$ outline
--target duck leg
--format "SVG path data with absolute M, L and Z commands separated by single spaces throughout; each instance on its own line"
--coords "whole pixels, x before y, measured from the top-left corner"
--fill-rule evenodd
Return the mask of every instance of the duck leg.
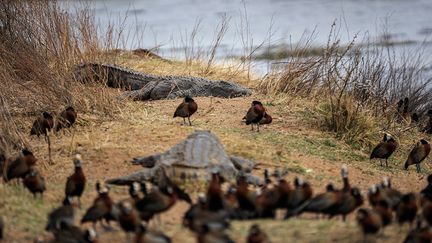
M 186 121 L 184 117 L 183 120 L 183 125 L 186 125 Z
M 420 164 L 416 164 L 417 173 L 421 173 L 421 169 Z
M 254 131 L 254 128 L 252 122 L 251 125 L 251 131 Z
M 49 132 L 50 131 L 46 130 L 45 140 L 46 140 L 48 147 L 48 153 L 49 159 L 48 163 L 51 165 L 53 164 L 51 154 L 51 144 L 50 139 Z
M 388 159 L 385 160 L 386 166 L 387 168 L 388 166 Z
M 257 132 L 259 132 L 259 123 L 257 123 Z
M 192 126 L 192 124 L 190 120 L 190 117 L 188 116 L 189 125 Z

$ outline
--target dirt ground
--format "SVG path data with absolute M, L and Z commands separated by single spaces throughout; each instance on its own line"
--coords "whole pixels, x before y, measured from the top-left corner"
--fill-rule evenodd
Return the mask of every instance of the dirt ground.
M 43 138 L 30 138 L 34 152 L 38 159 L 38 165 L 47 182 L 47 189 L 43 199 L 35 199 L 19 185 L 10 185 L 0 184 L 0 214 L 4 217 L 6 224 L 5 242 L 30 242 L 38 235 L 48 240 L 50 235 L 43 231 L 45 226 L 47 213 L 62 202 L 66 177 L 73 172 L 72 155 L 77 152 L 81 153 L 83 158 L 83 166 L 88 182 L 83 198 L 82 215 L 91 204 L 96 194 L 94 187 L 97 180 L 102 181 L 139 170 L 140 166 L 134 166 L 130 162 L 133 157 L 155 153 L 164 151 L 182 140 L 193 131 L 202 129 L 210 130 L 218 136 L 229 153 L 242 156 L 259 162 L 255 174 L 261 174 L 264 168 L 287 167 L 290 171 L 286 179 L 292 181 L 297 174 L 312 183 L 315 194 L 323 191 L 326 184 L 331 181 L 340 186 L 340 168 L 343 163 L 348 165 L 351 184 L 360 187 L 365 197 L 368 187 L 381 181 L 384 175 L 390 177 L 394 186 L 404 192 L 418 191 L 425 186 L 428 166 L 423 166 L 427 171 L 423 174 L 417 174 L 414 167 L 407 171 L 401 168 L 408 151 L 400 149 L 390 162 L 391 168 L 380 167 L 378 161 L 369 162 L 368 151 L 355 150 L 348 145 L 334 138 L 334 134 L 322 132 L 315 126 L 305 122 L 303 100 L 279 102 L 257 94 L 250 97 L 230 99 L 208 98 L 196 98 L 199 108 L 192 120 L 192 127 L 182 125 L 182 119 L 172 119 L 173 112 L 181 100 L 171 100 L 140 102 L 124 101 L 118 117 L 102 121 L 95 118 L 104 114 L 79 115 L 78 124 L 73 128 L 55 135 L 51 137 L 54 165 L 44 166 L 48 159 L 47 148 Z M 355 222 L 353 214 L 345 223 L 339 219 L 325 220 L 317 220 L 313 215 L 304 215 L 288 221 L 278 220 L 269 220 L 234 222 L 229 233 L 236 242 L 244 242 L 249 226 L 253 223 L 258 223 L 269 235 L 273 242 L 328 242 L 332 241 L 347 242 L 359 242 L 364 240 Z M 151 227 L 164 231 L 176 242 L 193 242 L 194 235 L 181 226 L 181 218 L 188 207 L 186 203 L 180 202 L 168 212 L 163 214 L 161 226 L 151 222 Z M 253 132 L 240 121 L 253 99 L 261 100 L 274 118 L 273 123 L 262 128 L 261 133 Z M 368 241 L 387 242 L 400 242 L 406 235 L 409 227 L 393 225 L 377 236 L 368 238 Z M 116 226 L 114 231 L 106 232 L 101 228 L 96 228 L 101 242 L 126 242 L 126 235 Z M 127 188 L 113 187 L 111 193 L 113 199 L 119 200 L 127 197 Z M 192 195 L 197 196 L 195 190 Z

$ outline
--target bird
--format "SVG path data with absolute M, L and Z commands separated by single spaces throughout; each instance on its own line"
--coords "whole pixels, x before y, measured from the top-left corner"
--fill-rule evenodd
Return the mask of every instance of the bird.
M 198 203 L 191 205 L 184 215 L 183 220 L 183 225 L 187 227 L 194 232 L 199 232 L 204 224 L 206 224 L 213 230 L 224 230 L 230 227 L 229 220 L 229 212 L 225 210 L 211 211 L 208 210 L 206 197 L 203 194 L 198 196 Z
M 176 203 L 177 199 L 182 199 L 189 203 L 192 202 L 189 196 L 183 191 L 175 185 L 170 182 L 169 185 L 156 187 L 149 193 L 141 199 L 136 202 L 136 209 L 138 210 L 141 220 L 148 221 L 153 218 L 153 216 L 158 214 L 164 212 L 172 207 Z
M 97 243 L 97 236 L 95 230 L 91 228 L 86 230 L 83 232 L 80 227 L 73 225 L 64 224 L 62 223 L 59 230 L 56 230 L 53 232 L 55 240 L 54 242 L 59 243 L 92 243 Z
M 430 174 L 427 178 L 428 185 L 425 188 L 420 191 L 421 199 L 423 200 L 427 200 L 432 202 L 432 174 Z
M 23 149 L 22 149 L 19 155 L 14 159 L 7 159 L 5 163 L 6 168 L 6 175 L 4 178 L 5 182 L 7 182 L 13 179 L 18 178 L 24 178 L 30 171 L 31 167 L 36 165 L 37 160 L 36 158 L 31 151 L 25 148 Z
M 102 189 L 98 190 L 98 195 L 94 201 L 92 206 L 87 210 L 85 214 L 82 218 L 81 220 L 81 224 L 88 222 L 92 222 L 93 223 L 93 227 L 95 227 L 97 222 L 100 221 L 102 222 L 103 219 L 109 219 L 111 215 L 112 209 L 114 203 L 112 199 L 110 198 L 109 194 L 109 190 L 106 186 Z
M 272 118 L 266 111 L 263 117 L 260 121 L 259 123 L 260 125 L 271 124 L 272 122 Z
M 425 139 L 421 139 L 415 146 L 411 151 L 406 161 L 404 166 L 405 170 L 407 170 L 409 166 L 415 164 L 416 166 L 417 172 L 420 173 L 421 171 L 420 164 L 429 154 L 431 150 L 431 147 L 429 143 Z
M 214 242 L 221 243 L 234 243 L 234 242 L 227 234 L 222 231 L 212 231 L 208 225 L 206 224 L 205 223 L 200 231 L 197 235 L 197 242 L 200 243 L 216 243 Z
M 306 201 L 302 204 L 296 208 L 286 213 L 285 219 L 298 215 L 303 212 L 322 213 L 327 213 L 330 208 L 335 207 L 341 203 L 342 198 L 343 194 L 340 190 L 336 190 L 332 184 L 328 184 L 326 187 L 326 191 L 317 195 Z
M 408 97 L 405 97 L 404 101 L 403 102 L 403 106 L 402 117 L 406 120 L 408 119 L 409 115 L 409 101 Z
M 382 222 L 382 227 L 384 227 L 390 225 L 393 219 L 393 212 L 389 205 L 387 201 L 383 200 L 380 200 L 373 208 L 373 210 L 379 214 L 381 218 Z
M 414 123 L 418 123 L 420 119 L 419 115 L 417 113 L 413 113 L 411 116 L 411 122 Z
M 78 205 L 81 206 L 80 198 L 85 188 L 86 182 L 86 178 L 83 171 L 82 166 L 82 161 L 81 156 L 80 154 L 76 154 L 73 161 L 75 169 L 73 174 L 67 178 L 65 190 L 65 193 L 66 197 L 78 197 Z
M 0 217 L 0 240 L 3 240 L 4 236 L 4 229 L 5 225 L 3 224 L 5 224 L 3 218 L 4 217 Z
M 37 135 L 38 138 L 42 133 L 44 136 L 45 140 L 47 143 L 48 147 L 49 163 L 52 163 L 51 154 L 51 144 L 49 135 L 54 126 L 54 119 L 52 115 L 48 112 L 44 111 L 41 116 L 37 118 L 34 122 L 30 132 L 30 135 Z
M 399 204 L 396 209 L 396 218 L 399 224 L 402 224 L 406 222 L 412 224 L 415 219 L 417 212 L 418 209 L 417 204 L 416 197 L 414 193 L 408 193 L 403 195 Z
M 256 124 L 257 126 L 257 130 L 259 133 L 259 124 L 265 113 L 265 109 L 261 102 L 254 100 L 256 101 L 252 101 L 251 106 L 247 112 L 247 113 L 243 119 L 247 120 L 246 121 L 246 125 L 251 125 L 251 129 L 253 132 L 253 125 Z
M 432 231 L 429 226 L 422 227 L 422 222 L 421 217 L 417 217 L 416 222 L 416 227 L 412 230 L 410 231 L 406 237 L 403 242 L 406 243 L 417 243 L 428 242 L 432 242 Z
M 144 222 L 141 222 L 138 227 L 136 233 L 135 239 L 134 243 L 170 243 L 172 242 L 170 238 L 168 236 L 161 232 L 152 230 L 149 230 L 147 226 Z
M 70 197 L 66 197 L 63 201 L 63 205 L 55 209 L 49 213 L 48 218 L 48 222 L 45 228 L 46 231 L 53 231 L 60 230 L 62 224 L 64 225 L 73 226 L 77 212 L 76 206 L 72 201 Z
M 422 202 L 422 211 L 421 209 L 422 215 L 423 217 L 430 226 L 432 225 L 432 202 L 428 200 Z
M 348 169 L 346 165 L 344 163 L 341 168 L 341 175 L 343 183 L 343 186 L 342 191 L 345 192 L 349 192 L 351 190 L 351 186 L 349 182 L 348 175 Z
M 174 114 L 173 118 L 180 117 L 184 118 L 183 119 L 183 124 L 185 124 L 186 123 L 185 118 L 187 118 L 189 122 L 189 125 L 192 126 L 192 124 L 190 120 L 190 117 L 197 111 L 198 107 L 197 103 L 191 97 L 187 96 L 184 99 L 184 100 L 177 108 Z
M 61 113 L 58 119 L 58 124 L 57 122 L 56 130 L 57 132 L 61 130 L 63 128 L 68 128 L 72 126 L 75 122 L 77 118 L 77 113 L 73 107 L 71 105 L 61 112 Z
M 373 210 L 364 208 L 360 208 L 357 212 L 356 218 L 357 222 L 361 228 L 365 236 L 369 234 L 376 234 L 381 228 L 383 224 L 382 221 L 381 217 L 379 213 Z
M 39 137 L 42 134 L 46 136 L 48 136 L 48 134 L 52 129 L 54 126 L 54 119 L 51 113 L 44 111 L 42 114 L 42 116 L 39 116 L 33 123 L 30 133 L 30 135 L 35 135 Z
M 346 219 L 346 215 L 350 214 L 352 212 L 357 208 L 363 204 L 363 198 L 359 189 L 355 187 L 348 191 L 342 191 L 342 195 L 336 203 L 330 207 L 324 210 L 323 213 L 329 214 L 330 219 L 331 218 L 336 215 L 340 215 L 342 216 L 342 220 L 345 221 Z
M 295 188 L 289 195 L 287 202 L 287 212 L 296 208 L 312 197 L 313 193 L 311 185 L 307 182 L 303 181 L 300 177 L 296 177 L 294 181 Z
M 382 167 L 382 163 L 381 159 L 385 159 L 386 165 L 387 168 L 388 166 L 388 159 L 398 147 L 398 144 L 394 138 L 389 134 L 385 133 L 384 136 L 383 140 L 374 148 L 370 156 L 370 160 L 376 158 L 380 159 L 381 163 Z
M 43 194 L 46 189 L 44 176 L 43 178 L 38 170 L 37 170 L 34 166 L 30 168 L 30 172 L 24 177 L 23 182 L 24 186 L 32 193 L 35 198 L 38 192 L 43 198 Z
M 256 224 L 254 224 L 250 227 L 249 232 L 246 241 L 248 243 L 270 243 L 270 241 L 266 233 L 260 229 L 260 227 Z
M 215 212 L 219 211 L 224 209 L 224 204 L 223 193 L 221 188 L 222 180 L 220 176 L 218 171 L 212 171 L 212 178 L 209 184 L 207 192 L 207 198 L 208 210 Z
M 140 224 L 140 218 L 138 212 L 132 206 L 129 202 L 122 202 L 120 205 L 120 214 L 118 217 L 118 221 L 121 228 L 127 233 L 132 232 L 136 232 L 137 229 Z

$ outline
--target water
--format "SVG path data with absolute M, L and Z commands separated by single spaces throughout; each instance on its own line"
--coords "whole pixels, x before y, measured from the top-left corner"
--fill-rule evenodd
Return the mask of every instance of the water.
M 314 32 L 314 45 L 325 44 L 332 24 L 337 19 L 339 34 L 343 42 L 349 42 L 356 33 L 362 37 L 367 35 L 373 38 L 381 36 L 385 28 L 394 41 L 413 41 L 417 43 L 427 40 L 432 32 L 432 0 L 249 0 L 245 1 L 233 0 L 143 0 L 103 1 L 92 1 L 92 6 L 98 20 L 103 25 L 107 25 L 111 21 L 117 22 L 125 16 L 129 16 L 124 23 L 126 30 L 132 33 L 138 28 L 143 34 L 138 38 L 128 38 L 122 43 L 124 48 L 151 48 L 157 46 L 163 51 L 191 45 L 187 40 L 195 25 L 200 22 L 195 45 L 205 48 L 211 45 L 215 31 L 223 16 L 230 18 L 228 30 L 222 42 L 222 48 L 224 55 L 239 54 L 245 45 L 242 41 L 241 36 L 248 37 L 249 45 L 284 43 L 295 43 L 301 41 L 303 35 L 308 36 Z M 428 47 L 425 52 L 425 57 L 432 57 L 432 48 Z M 250 30 L 250 34 L 246 34 L 245 22 L 247 22 Z M 70 2 L 73 7 L 79 2 Z M 428 63 L 432 60 L 425 59 Z

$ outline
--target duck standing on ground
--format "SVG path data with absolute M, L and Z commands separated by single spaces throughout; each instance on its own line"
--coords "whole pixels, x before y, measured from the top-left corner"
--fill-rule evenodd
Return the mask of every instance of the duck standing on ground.
M 421 171 L 420 164 L 429 154 L 431 150 L 431 147 L 429 143 L 425 139 L 421 139 L 415 146 L 411 151 L 406 162 L 404 167 L 406 171 L 408 168 L 408 166 L 415 164 L 416 166 L 417 172 L 420 173 Z
M 85 188 L 86 180 L 82 167 L 82 163 L 81 156 L 80 154 L 76 154 L 74 160 L 74 164 L 75 170 L 73 174 L 67 178 L 66 186 L 65 189 L 65 193 L 66 197 L 78 197 L 78 205 L 81 206 L 80 198 Z
M 247 120 L 246 121 L 246 125 L 251 125 L 251 129 L 253 132 L 253 125 L 256 124 L 257 126 L 257 130 L 259 133 L 259 126 L 260 122 L 263 118 L 265 113 L 265 109 L 261 102 L 259 101 L 253 101 L 251 105 L 251 106 L 247 112 L 247 113 L 243 119 Z
M 189 124 L 191 127 L 192 125 L 192 124 L 190 120 L 190 117 L 197 111 L 198 107 L 197 103 L 190 97 L 188 96 L 187 95 L 184 99 L 184 100 L 177 108 L 174 114 L 173 118 L 178 117 L 182 117 L 183 119 L 183 124 L 186 124 L 185 118 L 188 118 Z
M 381 165 L 382 167 L 382 163 L 381 159 L 385 159 L 386 165 L 387 168 L 388 166 L 388 158 L 391 156 L 398 146 L 398 144 L 392 136 L 386 133 L 383 139 L 373 150 L 370 157 L 370 160 L 376 158 L 380 159 Z

